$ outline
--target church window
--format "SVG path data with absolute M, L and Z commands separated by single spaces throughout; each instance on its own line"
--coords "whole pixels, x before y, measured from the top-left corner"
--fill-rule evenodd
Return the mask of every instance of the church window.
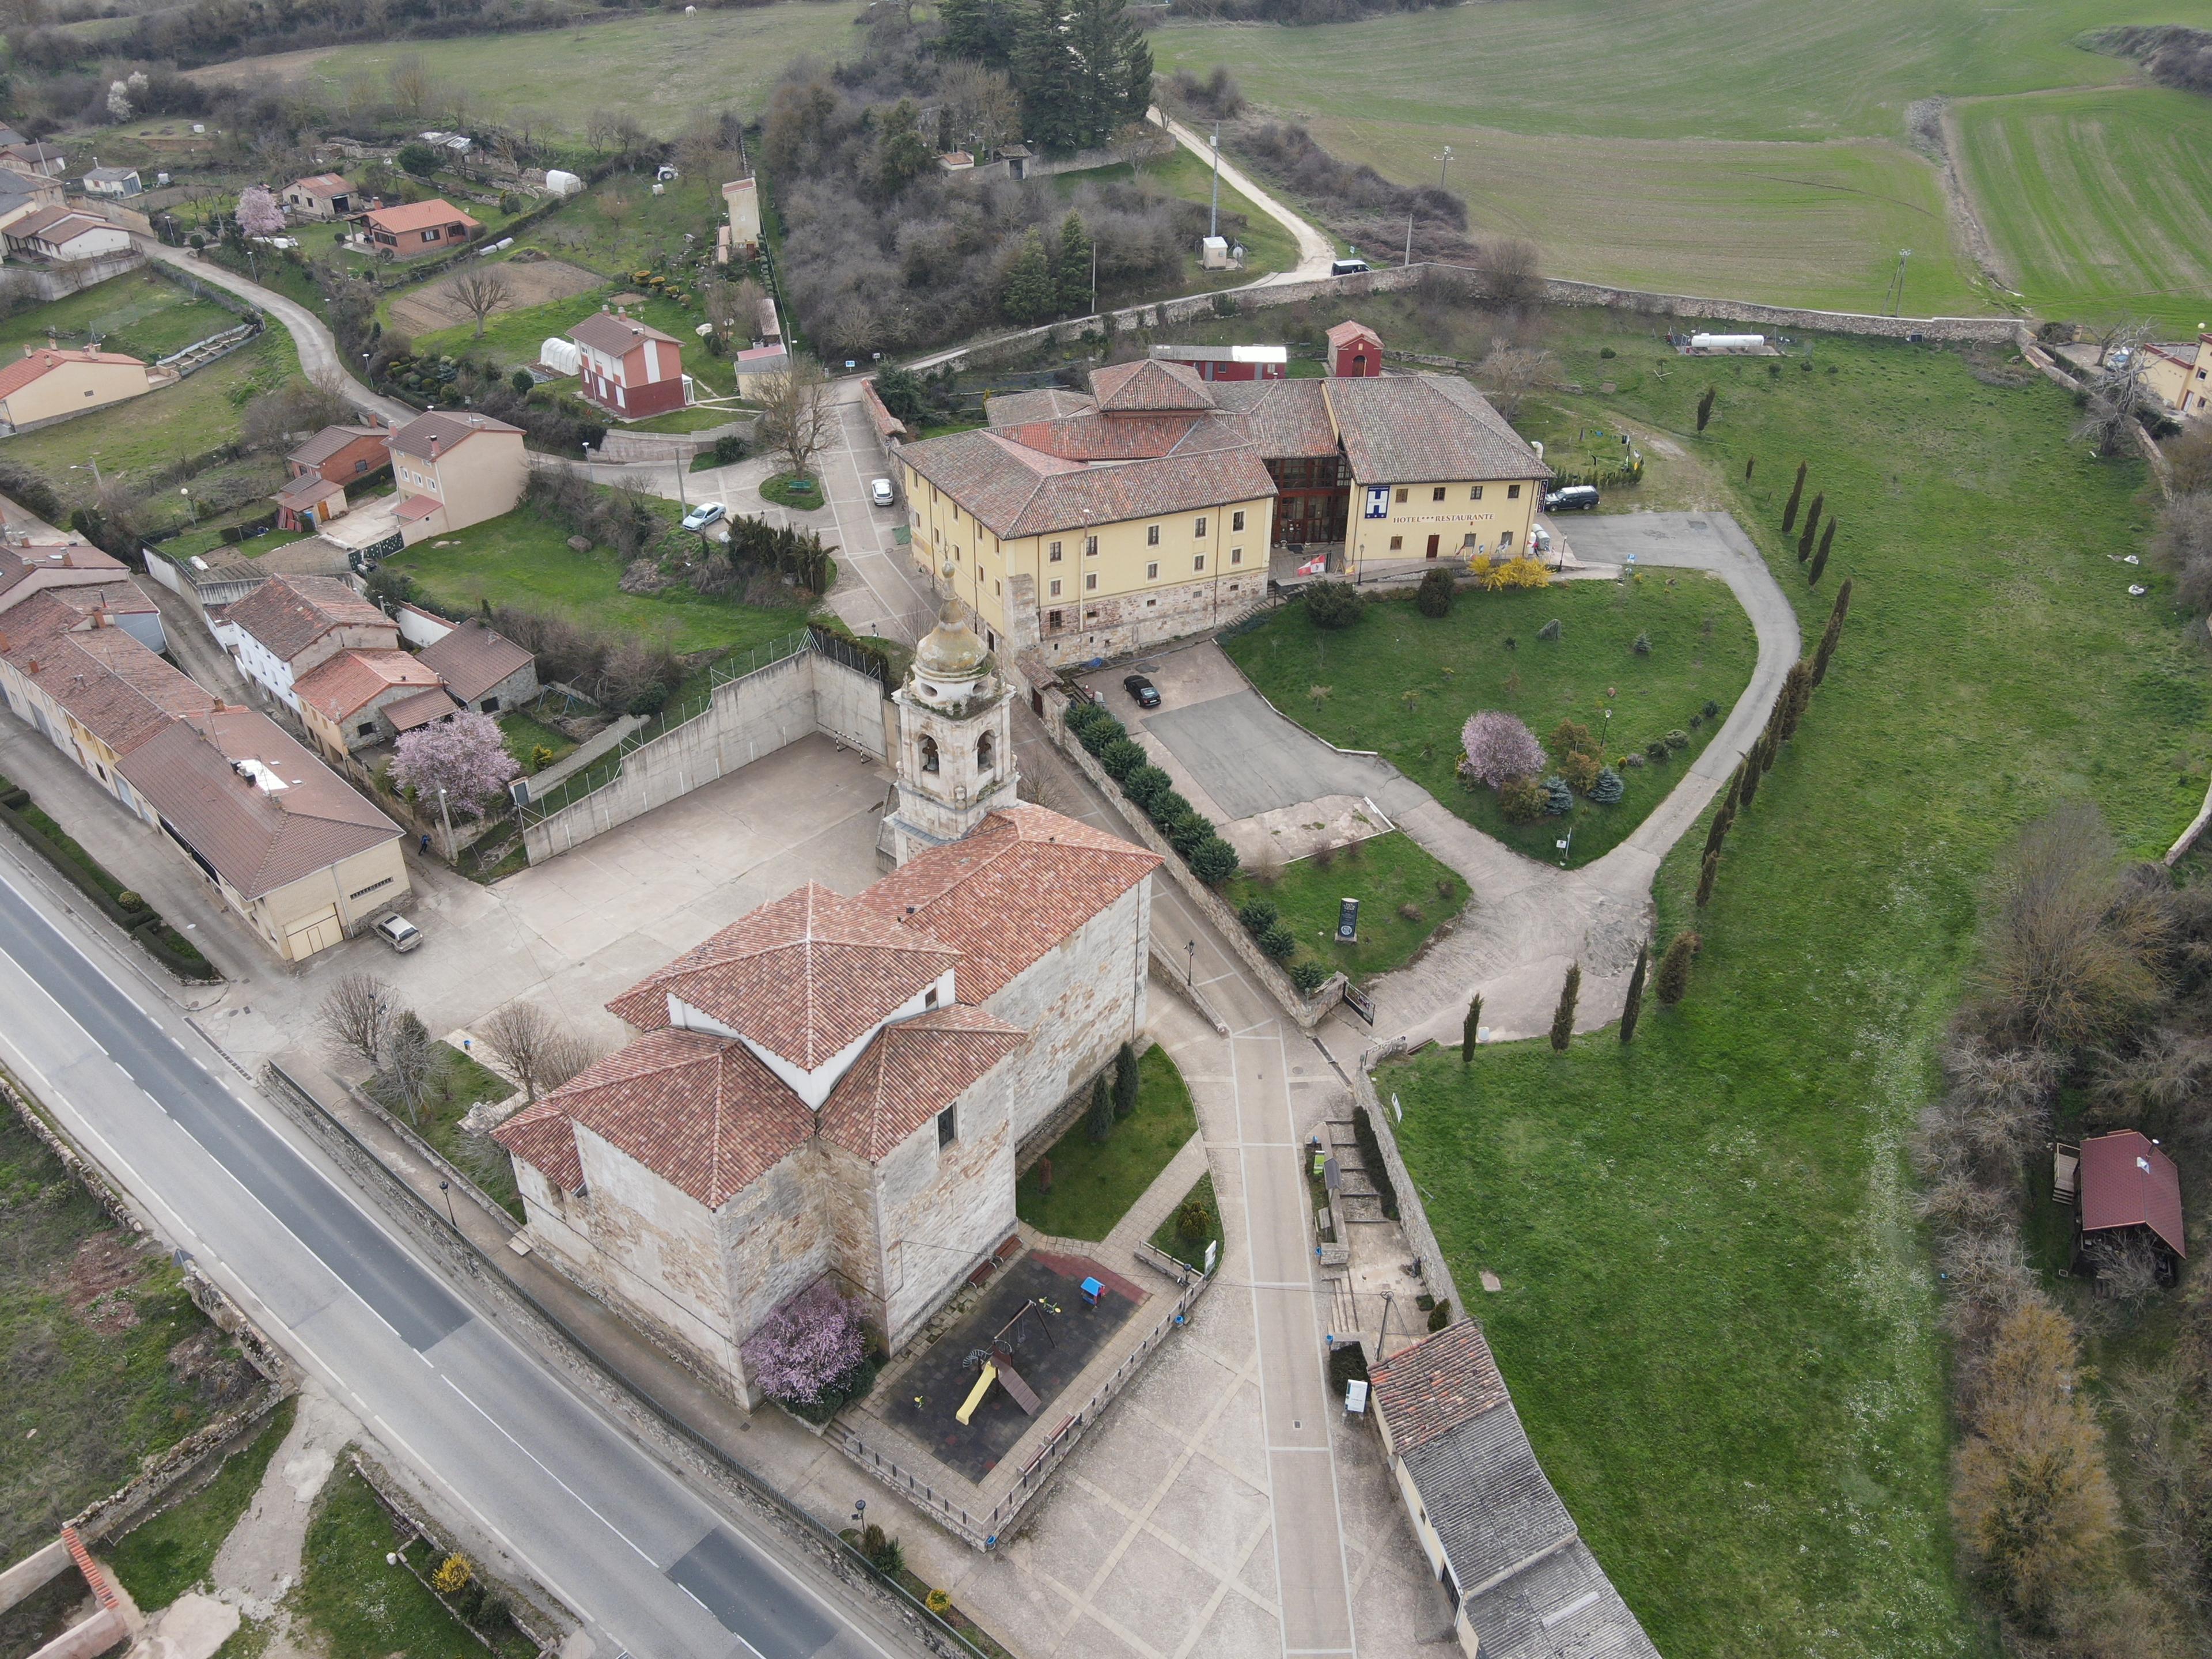
M 940 1150 L 951 1145 L 957 1137 L 957 1105 L 946 1108 L 938 1115 L 936 1121 L 937 1126 L 938 1145 Z
M 976 762 L 978 772 L 988 773 L 994 769 L 994 744 L 993 735 L 986 732 L 979 739 L 976 750 Z
M 923 735 L 920 740 L 920 746 L 921 770 L 927 773 L 937 773 L 940 769 L 939 757 L 937 744 L 933 737 Z

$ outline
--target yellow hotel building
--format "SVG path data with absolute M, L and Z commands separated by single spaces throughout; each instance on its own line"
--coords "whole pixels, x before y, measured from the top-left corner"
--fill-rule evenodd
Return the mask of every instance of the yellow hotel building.
M 1351 575 L 1526 548 L 1548 469 L 1471 385 L 1457 378 L 1427 374 L 1209 382 L 1185 365 L 1151 359 L 1096 370 L 1090 396 L 1051 390 L 992 399 L 991 428 L 911 444 L 899 456 L 917 558 L 942 571 L 977 614 L 994 651 L 1037 649 L 1054 666 L 1127 653 L 1227 621 L 1266 592 L 1272 550 L 1292 546 Z

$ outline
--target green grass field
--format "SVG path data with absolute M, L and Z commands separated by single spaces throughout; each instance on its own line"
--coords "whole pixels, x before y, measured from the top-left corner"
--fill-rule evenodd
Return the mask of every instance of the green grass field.
M 280 1402 L 253 1441 L 230 1454 L 213 1479 L 185 1499 L 143 1522 L 104 1552 L 118 1578 L 143 1613 L 157 1611 L 206 1580 L 222 1546 L 255 1496 L 272 1455 L 291 1427 L 298 1402 L 295 1396 Z
M 1023 1220 L 1050 1235 L 1076 1239 L 1102 1240 L 1198 1129 L 1194 1109 L 1187 1085 L 1167 1050 L 1156 1045 L 1139 1059 L 1139 1097 L 1127 1117 L 1115 1120 L 1111 1135 L 1103 1143 L 1089 1139 L 1087 1109 L 1053 1146 L 1048 1155 L 1053 1177 L 1052 1192 L 1042 1191 L 1044 1159 L 1022 1176 L 1018 1185 L 1018 1212 Z
M 1435 182 L 1441 145 L 1458 149 L 1449 185 L 1468 202 L 1476 233 L 1522 234 L 1538 243 L 1552 275 L 1816 307 L 1876 309 L 1897 249 L 1915 249 L 1905 309 L 1918 314 L 1990 310 L 1996 302 L 1955 248 L 1932 167 L 1905 146 L 1905 111 L 1918 98 L 1990 96 L 2127 82 L 2130 66 L 2069 45 L 2079 33 L 2116 21 L 2110 6 L 2079 0 L 1996 9 L 1966 0 L 1881 0 L 1850 7 L 1783 6 L 1775 0 L 1665 0 L 1626 9 L 1601 0 L 1567 0 L 1557 6 L 1467 5 L 1313 28 L 1172 24 L 1149 35 L 1162 71 L 1226 64 L 1262 113 L 1304 123 L 1332 151 L 1404 183 Z M 2125 19 L 2212 26 L 2206 0 L 2180 0 Z M 1976 194 L 1987 206 L 2012 185 L 1993 179 Z
M 465 90 L 469 114 L 480 121 L 578 133 L 594 111 L 629 112 L 657 136 L 672 137 L 696 117 L 730 106 L 750 117 L 759 115 L 769 87 L 788 61 L 804 52 L 831 57 L 857 44 L 853 8 L 833 0 L 795 0 L 745 9 L 704 9 L 687 17 L 679 7 L 575 27 L 311 49 L 234 61 L 192 72 L 192 78 L 228 85 L 292 82 L 341 101 L 349 85 L 356 83 L 380 99 L 394 61 L 410 54 L 424 58 L 438 81 Z
M 2155 86 L 1970 101 L 1956 110 L 1966 177 L 2000 255 L 2029 303 L 2045 314 L 2095 319 L 2135 316 L 2167 325 L 2175 338 L 2188 337 L 2212 315 L 2212 100 Z
M 1340 747 L 1376 750 L 1449 808 L 1525 855 L 1556 862 L 1554 842 L 1572 824 L 1571 865 L 1585 864 L 1618 844 L 1663 799 L 1721 723 L 1701 716 L 1707 701 L 1719 703 L 1723 718 L 1748 682 L 1757 653 L 1752 626 L 1724 582 L 1700 573 L 1651 571 L 1621 583 L 1571 582 L 1522 593 L 1462 592 L 1446 618 L 1422 617 L 1408 597 L 1372 603 L 1352 629 L 1334 633 L 1314 629 L 1302 605 L 1285 606 L 1224 647 L 1253 683 L 1284 713 Z M 1467 791 L 1455 776 L 1462 723 L 1485 708 L 1516 714 L 1545 742 L 1564 719 L 1587 725 L 1613 763 L 1679 728 L 1691 742 L 1668 762 L 1620 767 L 1627 793 L 1613 807 L 1582 801 L 1568 818 L 1508 824 L 1490 790 Z M 1539 641 L 1537 631 L 1553 618 L 1563 623 L 1558 641 Z M 1645 656 L 1633 651 L 1634 641 L 1648 633 L 1654 648 Z M 1328 685 L 1330 695 L 1316 703 L 1314 686 Z
M 725 599 L 702 596 L 680 584 L 648 596 L 620 592 L 621 561 L 605 548 L 578 554 L 567 545 L 568 530 L 525 505 L 515 512 L 451 536 L 425 540 L 386 560 L 388 567 L 412 577 L 435 602 L 458 615 L 473 612 L 483 600 L 568 617 L 591 627 L 656 641 L 665 638 L 677 652 L 750 648 L 793 632 L 805 622 L 802 607 L 762 609 Z M 678 514 L 676 503 L 655 501 L 672 523 Z
M 193 294 L 149 270 L 139 270 L 100 283 L 61 300 L 14 314 L 0 323 L 0 361 L 13 361 L 27 347 L 44 345 L 53 330 L 63 346 L 83 347 L 88 333 L 103 336 L 106 349 L 128 349 L 154 360 L 237 325 L 239 316 Z
M 504 371 L 538 362 L 542 343 L 549 337 L 565 335 L 570 328 L 611 303 L 614 294 L 630 291 L 626 284 L 611 283 L 600 290 L 514 310 L 495 312 L 487 319 L 483 337 L 477 337 L 473 321 L 413 337 L 412 344 L 416 356 L 434 358 L 441 355 L 479 360 L 489 357 Z M 651 297 L 641 306 L 629 307 L 631 314 L 695 347 L 690 331 L 703 317 L 663 298 Z M 700 349 L 686 352 L 686 368 L 695 373 L 713 361 Z M 726 392 L 730 376 L 726 369 L 720 376 Z
M 1348 845 L 1323 862 L 1312 855 L 1286 865 L 1271 876 L 1247 869 L 1223 890 L 1233 910 L 1258 897 L 1274 904 L 1306 956 L 1360 982 L 1402 966 L 1421 949 L 1438 927 L 1455 919 L 1469 897 L 1467 885 L 1457 875 L 1402 832 L 1392 831 Z M 1334 939 L 1340 898 L 1360 899 L 1358 939 L 1347 946 Z M 1409 904 L 1417 914 L 1409 917 L 1401 912 Z
M 1756 365 L 1659 358 L 1633 319 L 1574 316 L 1555 325 L 1569 376 L 1617 380 L 1617 403 L 1732 482 L 1756 455 L 1758 483 L 1721 487 L 1815 634 L 1842 575 L 1856 584 L 1842 647 L 1799 732 L 1729 837 L 1711 906 L 1691 908 L 1703 823 L 1681 839 L 1657 879 L 1658 938 L 1694 925 L 1705 940 L 1688 1000 L 1671 1012 L 1648 1002 L 1634 1045 L 1599 1031 L 1555 1055 L 1540 1042 L 1425 1055 L 1384 1075 L 1406 1107 L 1400 1138 L 1463 1288 L 1488 1267 L 1504 1285 L 1477 1304 L 1546 1468 L 1613 1580 L 1669 1659 L 1796 1659 L 1815 1631 L 1823 1659 L 1984 1654 L 1954 1570 L 1948 1517 L 1947 1360 L 1929 1268 L 1912 1217 L 1904 1139 L 1936 1083 L 1933 1048 L 1955 1003 L 1991 860 L 2026 820 L 2064 799 L 2095 799 L 2134 857 L 2158 856 L 2203 798 L 2212 683 L 2163 580 L 2106 558 L 2149 525 L 2142 466 L 2094 462 L 2069 440 L 2072 404 L 2040 380 L 2010 389 L 1978 381 L 1960 354 L 1823 338 L 1820 374 L 1766 377 Z M 1798 458 L 1849 528 L 1821 589 L 1808 592 L 1778 523 Z M 1711 430 L 1694 436 L 1693 403 L 1708 384 L 1720 395 Z

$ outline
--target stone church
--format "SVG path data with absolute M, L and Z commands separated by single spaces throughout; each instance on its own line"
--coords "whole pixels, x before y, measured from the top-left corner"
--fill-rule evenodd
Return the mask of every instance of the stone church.
M 896 793 L 883 823 L 881 849 L 891 872 L 853 897 L 811 883 L 726 927 L 606 1005 L 639 1036 L 494 1131 L 513 1155 L 532 1243 L 659 1335 L 749 1407 L 758 1401 L 739 1350 L 770 1312 L 827 1273 L 894 1352 L 1014 1230 L 1017 1155 L 1145 1024 L 1153 853 L 1017 798 L 1009 690 L 956 599 L 948 600 L 897 696 Z

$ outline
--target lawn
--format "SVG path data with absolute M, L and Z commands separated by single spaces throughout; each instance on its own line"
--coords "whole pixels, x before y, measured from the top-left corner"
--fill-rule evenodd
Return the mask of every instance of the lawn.
M 1405 834 L 1395 830 L 1346 845 L 1324 860 L 1317 854 L 1287 864 L 1275 872 L 1248 869 L 1229 884 L 1224 895 L 1233 910 L 1258 897 L 1273 903 L 1300 943 L 1300 953 L 1346 973 L 1356 984 L 1403 966 L 1422 949 L 1437 927 L 1455 919 L 1469 897 L 1467 884 Z M 1361 901 L 1356 943 L 1339 944 L 1334 938 L 1340 900 L 1348 897 Z
M 240 317 L 143 268 L 112 278 L 58 301 L 16 313 L 0 321 L 0 361 L 13 361 L 27 347 L 46 345 L 51 330 L 64 347 L 83 347 L 89 334 L 101 336 L 105 349 L 127 352 L 152 361 L 238 324 Z
M 618 556 L 603 548 L 579 553 L 567 546 L 568 528 L 526 505 L 507 515 L 449 536 L 421 542 L 386 560 L 386 567 L 410 576 L 441 607 L 456 615 L 475 612 L 483 600 L 561 617 L 596 628 L 669 642 L 677 652 L 750 648 L 792 633 L 805 622 L 802 606 L 762 609 L 726 599 L 702 596 L 679 583 L 651 596 L 624 593 L 617 586 L 623 569 Z M 672 524 L 678 516 L 676 503 L 655 501 Z
M 1965 173 L 2009 276 L 2035 308 L 2046 314 L 2108 319 L 2135 316 L 2165 325 L 2162 338 L 2190 339 L 2212 308 L 2212 100 L 2160 87 L 2136 87 L 1966 102 L 1956 109 Z
M 758 492 L 767 501 L 800 511 L 816 511 L 823 507 L 825 500 L 819 480 L 815 475 L 778 472 L 763 480 L 757 486 Z
M 1700 573 L 1651 571 L 1619 583 L 1580 581 L 1513 593 L 1462 592 L 1446 618 L 1422 617 L 1408 597 L 1373 602 L 1354 628 L 1337 634 L 1315 629 L 1302 605 L 1285 605 L 1225 646 L 1232 659 L 1281 711 L 1339 747 L 1376 750 L 1462 817 L 1527 855 L 1557 862 L 1554 842 L 1573 829 L 1570 865 L 1583 865 L 1620 843 L 1666 795 L 1714 733 L 1749 679 L 1757 649 L 1752 625 L 1723 580 Z M 1582 800 L 1570 816 L 1518 826 L 1506 823 L 1491 790 L 1468 791 L 1455 776 L 1463 721 L 1486 708 L 1512 712 L 1547 743 L 1562 720 L 1587 726 L 1627 785 L 1622 802 L 1608 807 Z M 1690 743 L 1665 763 L 1644 760 L 1644 745 L 1673 730 L 1684 732 Z M 1561 638 L 1547 642 L 1537 633 L 1552 619 L 1562 623 Z M 1638 655 L 1635 641 L 1648 635 L 1651 650 Z M 1707 702 L 1719 705 L 1719 718 L 1702 714 Z
M 1814 634 L 1843 574 L 1856 590 L 1840 651 L 1801 729 L 1729 836 L 1711 907 L 1692 908 L 1703 823 L 1680 841 L 1656 881 L 1657 937 L 1694 925 L 1705 940 L 1688 1000 L 1672 1012 L 1647 1000 L 1635 1043 L 1597 1031 L 1557 1055 L 1539 1042 L 1425 1054 L 1382 1076 L 1405 1106 L 1400 1140 L 1462 1286 L 1487 1267 L 1504 1282 L 1479 1310 L 1546 1468 L 1615 1583 L 1669 1659 L 1796 1659 L 1814 1644 L 1824 1659 L 1980 1655 L 1987 1650 L 1956 1576 L 1948 1518 L 1947 1355 L 1902 1145 L 1937 1081 L 1933 1048 L 1955 1006 L 1990 861 L 2027 819 L 2069 798 L 2096 799 L 2133 857 L 2157 857 L 2197 808 L 2206 785 L 2207 667 L 2160 579 L 2110 562 L 2150 520 L 2139 463 L 2099 464 L 2068 440 L 2073 406 L 2046 382 L 1986 385 L 1960 353 L 1823 338 L 1820 374 L 1767 377 L 1753 364 L 1656 359 L 1637 319 L 1576 316 L 1554 337 L 1574 380 L 1618 379 L 1618 403 L 1735 482 L 1755 454 L 1758 482 L 1723 487 Z M 1853 532 L 1820 590 L 1808 592 L 1778 524 L 1798 457 Z M 1694 437 L 1692 405 L 1708 384 L 1721 398 L 1711 430 Z
M 1626 9 L 1606 0 L 1565 0 L 1544 7 L 1483 5 L 1386 14 L 1352 22 L 1300 28 L 1176 23 L 1147 35 L 1162 73 L 1226 64 L 1262 115 L 1303 123 L 1332 151 L 1406 184 L 1434 184 L 1443 144 L 1458 149 L 1446 185 L 1468 202 L 1477 234 L 1510 231 L 1537 241 L 1553 275 L 1787 303 L 1875 310 L 1897 249 L 1915 249 L 1906 309 L 1917 313 L 1990 310 L 1996 302 L 1954 247 L 1934 167 L 1905 145 L 1906 110 L 1915 100 L 1941 94 L 1960 98 L 2125 83 L 2132 67 L 2070 45 L 2075 35 L 2116 19 L 2101 0 L 2046 0 L 2036 6 L 1993 9 L 1973 0 L 1877 0 L 1824 8 L 1768 0 L 1662 0 Z M 2180 0 L 2154 19 L 2212 26 L 2204 0 Z
M 730 106 L 750 118 L 760 115 L 769 87 L 792 58 L 811 52 L 831 58 L 856 46 L 853 8 L 832 0 L 805 0 L 740 9 L 704 9 L 686 16 L 679 6 L 574 27 L 342 46 L 233 61 L 192 72 L 191 78 L 207 82 L 259 87 L 286 80 L 305 83 L 302 90 L 360 81 L 381 88 L 396 60 L 412 54 L 426 58 L 438 79 L 466 90 L 468 112 L 476 120 L 516 128 L 580 132 L 593 111 L 611 110 L 633 115 L 657 137 L 671 137 L 699 115 Z
M 507 752 L 522 766 L 526 775 L 532 775 L 574 751 L 580 744 L 558 730 L 538 720 L 528 710 L 513 709 L 496 716 Z M 543 763 L 536 763 L 536 752 L 542 748 L 550 752 Z
M 1298 260 L 1297 244 L 1288 229 L 1225 182 L 1219 191 L 1224 238 L 1246 248 L 1246 262 L 1239 271 L 1229 272 L 1200 271 L 1194 253 L 1186 260 L 1185 284 L 1177 292 L 1194 291 L 1227 278 L 1249 282 L 1261 275 L 1294 269 Z M 1138 171 L 1144 183 L 1164 194 L 1202 204 L 1212 202 L 1212 176 L 1210 164 L 1178 144 L 1171 152 L 1146 161 Z M 1054 183 L 1064 197 L 1071 196 L 1082 182 L 1127 183 L 1131 170 L 1127 165 L 1054 175 Z
M 267 1419 L 260 1433 L 250 1443 L 230 1454 L 212 1480 L 188 1498 L 140 1523 L 102 1553 L 140 1610 L 151 1613 L 207 1580 L 218 1551 L 256 1495 L 270 1458 L 293 1425 L 297 1397 L 284 1400 Z
M 204 1425 L 218 1410 L 168 1362 L 171 1350 L 189 1339 L 210 1337 L 213 1329 L 191 1301 L 167 1254 L 119 1231 L 5 1102 L 0 1103 L 0 1350 L 8 1356 L 6 1403 L 0 1407 L 0 1554 L 11 1563 L 41 1545 L 87 1503 L 125 1483 L 147 1455 L 164 1450 Z
M 506 1152 L 486 1137 L 471 1137 L 460 1127 L 468 1111 L 479 1103 L 504 1101 L 515 1093 L 514 1086 L 467 1054 L 441 1041 L 432 1044 L 432 1073 L 428 1097 L 414 1112 L 392 1099 L 379 1095 L 389 1109 L 519 1220 L 526 1218 Z
M 89 499 L 94 492 L 89 471 L 71 473 L 70 468 L 96 457 L 105 478 L 145 489 L 153 474 L 238 439 L 244 409 L 257 396 L 276 390 L 300 373 L 290 336 L 274 326 L 259 339 L 177 384 L 111 407 L 0 441 L 0 456 L 38 471 L 72 504 Z
M 1021 1219 L 1050 1236 L 1102 1241 L 1198 1129 L 1194 1110 L 1186 1083 L 1165 1048 L 1156 1044 L 1140 1058 L 1139 1100 L 1128 1116 L 1116 1120 L 1107 1140 L 1093 1141 L 1088 1133 L 1088 1109 L 1018 1182 L 1018 1212 Z M 1048 1164 L 1053 1189 L 1042 1190 Z
M 237 536 L 237 523 L 189 531 L 156 544 L 156 550 L 176 562 L 184 563 L 195 556 L 204 556 L 222 548 L 231 547 L 247 558 L 258 558 L 268 552 L 313 533 L 303 531 L 272 529 L 243 538 Z M 264 517 L 270 508 L 261 503 L 255 516 Z
M 324 1491 L 305 1539 L 301 1580 L 286 1603 L 289 1611 L 311 1626 L 325 1659 L 383 1659 L 398 1653 L 412 1659 L 483 1659 L 486 1650 L 404 1564 L 386 1562 L 400 1541 L 392 1521 L 362 1475 L 349 1467 L 332 1476 Z M 508 1626 L 495 1659 L 526 1659 L 534 1650 Z M 439 1565 L 425 1544 L 415 1540 L 408 1546 L 408 1560 L 426 1575 Z
M 574 325 L 611 305 L 616 294 L 634 291 L 627 283 L 612 283 L 599 290 L 513 310 L 495 312 L 487 319 L 483 337 L 477 337 L 473 320 L 413 337 L 412 348 L 418 356 L 434 358 L 441 355 L 479 360 L 489 358 L 505 371 L 538 362 L 544 340 L 565 334 Z M 630 314 L 692 346 L 692 331 L 704 315 L 659 296 L 649 296 L 641 303 L 629 306 Z M 691 357 L 705 358 L 703 346 L 687 355 L 686 366 L 696 373 Z
M 649 174 L 619 171 L 592 186 L 520 237 L 519 246 L 538 248 L 620 282 L 665 258 L 689 263 L 714 250 L 717 226 L 726 216 L 719 178 L 691 174 L 664 185 L 656 197 Z

